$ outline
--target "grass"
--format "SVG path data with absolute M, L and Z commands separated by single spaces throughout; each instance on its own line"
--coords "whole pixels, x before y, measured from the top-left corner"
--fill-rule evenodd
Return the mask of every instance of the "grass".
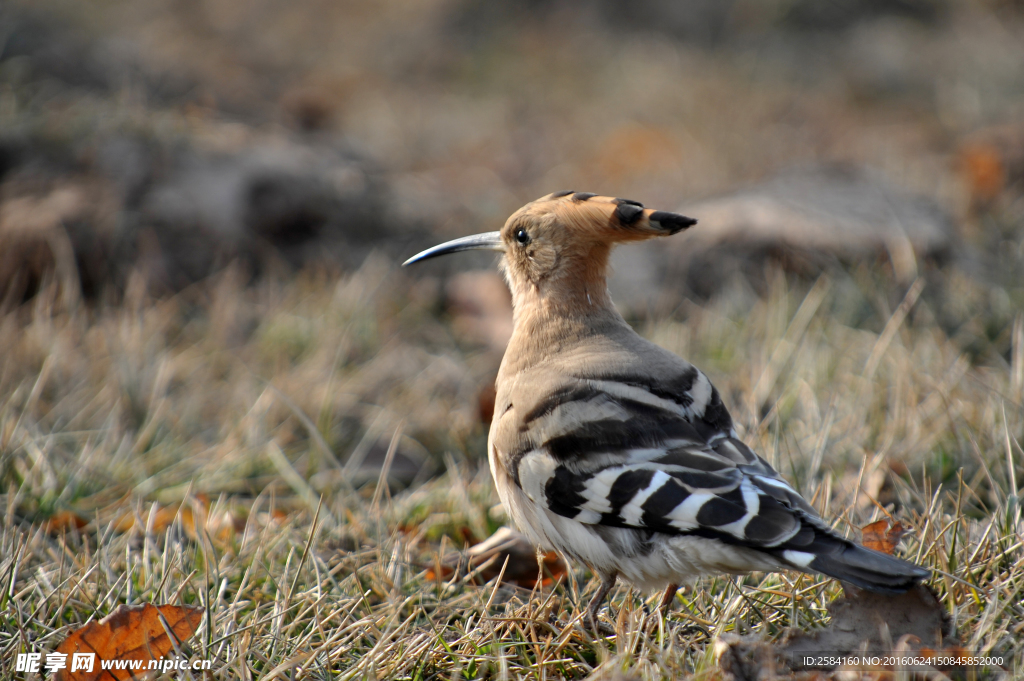
M 653 615 L 656 598 L 618 587 L 604 616 L 615 635 L 596 639 L 581 624 L 581 608 L 597 583 L 578 565 L 561 581 L 532 591 L 439 574 L 438 558 L 505 524 L 483 457 L 486 427 L 477 417 L 476 400 L 497 359 L 457 335 L 442 308 L 438 282 L 413 282 L 383 259 L 371 257 L 361 269 L 343 276 L 320 272 L 248 286 L 231 270 L 169 298 L 150 300 L 136 283 L 118 304 L 68 305 L 55 285 L 0 320 L 0 502 L 6 508 L 0 534 L 0 676 L 11 676 L 15 652 L 52 651 L 67 632 L 126 603 L 193 603 L 205 608 L 204 623 L 190 644 L 196 657 L 213 660 L 212 678 L 447 678 L 577 678 L 624 669 L 642 679 L 717 678 L 713 640 L 724 632 L 779 637 L 786 627 L 820 628 L 840 590 L 835 582 L 792 573 L 704 579 L 680 594 L 667 621 Z M 771 272 L 765 297 L 738 283 L 705 304 L 686 301 L 660 319 L 636 320 L 639 331 L 704 368 L 723 392 L 745 439 L 783 472 L 843 534 L 890 513 L 915 527 L 901 552 L 936 571 L 932 583 L 968 650 L 1005 656 L 1011 675 L 1024 676 L 1024 535 L 1019 492 L 1024 476 L 1024 304 L 1012 299 L 1008 321 L 984 305 L 990 290 L 954 272 L 936 273 L 947 286 L 896 285 L 882 272 L 864 266 L 805 283 Z M 426 452 L 442 473 L 405 489 L 356 480 L 345 464 L 354 451 L 392 443 L 400 450 Z

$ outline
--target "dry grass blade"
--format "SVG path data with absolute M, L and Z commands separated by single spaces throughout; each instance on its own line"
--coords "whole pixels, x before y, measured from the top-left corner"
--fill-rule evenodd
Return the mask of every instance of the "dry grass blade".
M 375 490 L 371 505 L 375 509 L 379 507 L 380 500 L 387 486 L 387 481 L 398 445 L 403 433 L 405 424 L 403 420 L 396 428 L 388 447 Z
M 884 354 L 913 306 L 917 301 L 924 288 L 925 283 L 924 279 L 919 277 L 910 286 L 903 300 L 887 322 L 864 364 L 863 375 L 869 379 L 873 377 Z

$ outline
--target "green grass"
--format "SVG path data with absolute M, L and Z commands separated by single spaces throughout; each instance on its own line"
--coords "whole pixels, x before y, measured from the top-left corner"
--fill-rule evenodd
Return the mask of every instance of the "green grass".
M 630 669 L 639 679 L 718 678 L 712 641 L 724 632 L 778 637 L 786 627 L 824 627 L 827 604 L 841 593 L 836 582 L 793 573 L 706 579 L 681 592 L 667 621 L 655 616 L 656 598 L 618 587 L 603 617 L 616 634 L 596 639 L 581 623 L 581 608 L 597 583 L 578 565 L 555 587 L 531 591 L 431 574 L 440 556 L 463 546 L 467 535 L 481 540 L 505 522 L 483 460 L 486 428 L 476 416 L 476 398 L 496 360 L 459 337 L 439 311 L 438 287 L 414 284 L 388 263 L 372 258 L 359 271 L 340 277 L 319 273 L 244 288 L 231 272 L 161 301 L 130 294 L 120 306 L 63 308 L 53 287 L 0 320 L 0 503 L 5 509 L 0 545 L 0 675 L 10 676 L 15 652 L 52 651 L 68 631 L 125 603 L 193 603 L 205 607 L 205 621 L 190 644 L 196 657 L 213 660 L 212 678 L 365 679 L 582 678 L 596 670 Z M 1021 309 L 993 336 L 961 336 L 990 322 L 984 287 L 959 277 L 954 300 L 928 289 L 900 312 L 907 290 L 879 272 L 860 270 L 802 284 L 775 273 L 763 299 L 738 284 L 707 304 L 685 302 L 665 318 L 637 321 L 640 332 L 705 368 L 726 398 L 744 438 L 785 474 L 845 534 L 890 512 L 914 527 L 901 552 L 936 571 L 932 584 L 968 650 L 1003 655 L 1017 677 L 1024 673 L 1019 640 L 1024 639 L 1024 530 L 1019 489 L 1024 479 L 1024 334 Z M 426 447 L 443 475 L 404 490 L 351 485 L 343 464 L 367 438 L 385 448 L 399 427 L 402 448 Z M 46 521 L 63 510 L 89 521 L 85 528 L 47 531 Z M 960 308 L 959 337 L 936 320 Z M 170 524 L 157 511 L 183 504 Z

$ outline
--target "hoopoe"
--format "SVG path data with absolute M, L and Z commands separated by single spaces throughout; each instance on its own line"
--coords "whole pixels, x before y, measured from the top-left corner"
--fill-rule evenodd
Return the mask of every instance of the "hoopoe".
M 517 210 L 499 231 L 460 238 L 421 252 L 404 264 L 475 248 L 503 252 L 502 269 L 513 296 L 514 330 L 497 375 L 495 410 L 489 433 L 488 460 L 499 496 L 516 525 L 538 545 L 555 549 L 588 566 L 603 582 L 587 608 L 592 623 L 618 576 L 643 589 L 666 588 L 661 607 L 667 609 L 679 584 L 701 575 L 789 569 L 823 574 L 875 592 L 899 593 L 930 575 L 928 570 L 895 557 L 861 547 L 835 534 L 816 512 L 768 463 L 740 441 L 721 397 L 706 375 L 684 360 L 638 335 L 613 307 L 606 284 L 610 250 L 614 244 L 677 234 L 697 221 L 675 213 L 651 210 L 634 201 L 568 191 L 550 194 Z

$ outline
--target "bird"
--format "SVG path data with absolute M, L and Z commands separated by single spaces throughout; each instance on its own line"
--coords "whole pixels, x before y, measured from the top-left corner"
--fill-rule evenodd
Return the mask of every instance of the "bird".
M 929 570 L 900 558 L 863 547 L 838 534 L 774 468 L 741 440 L 720 394 L 704 373 L 682 358 L 640 336 L 615 309 L 607 289 L 610 251 L 617 244 L 675 235 L 698 222 L 678 213 L 648 209 L 640 202 L 583 192 L 559 191 L 530 202 L 510 216 L 501 230 L 457 238 L 408 258 L 404 265 L 466 250 L 493 250 L 502 254 L 500 266 L 512 295 L 514 328 L 496 378 L 494 412 L 488 436 L 488 461 L 498 495 L 514 524 L 533 542 L 584 564 L 602 581 L 586 610 L 595 629 L 601 605 L 619 577 L 645 591 L 665 589 L 660 606 L 666 613 L 679 585 L 706 575 L 788 570 L 823 574 L 862 589 L 889 594 L 902 593 L 931 575 Z

